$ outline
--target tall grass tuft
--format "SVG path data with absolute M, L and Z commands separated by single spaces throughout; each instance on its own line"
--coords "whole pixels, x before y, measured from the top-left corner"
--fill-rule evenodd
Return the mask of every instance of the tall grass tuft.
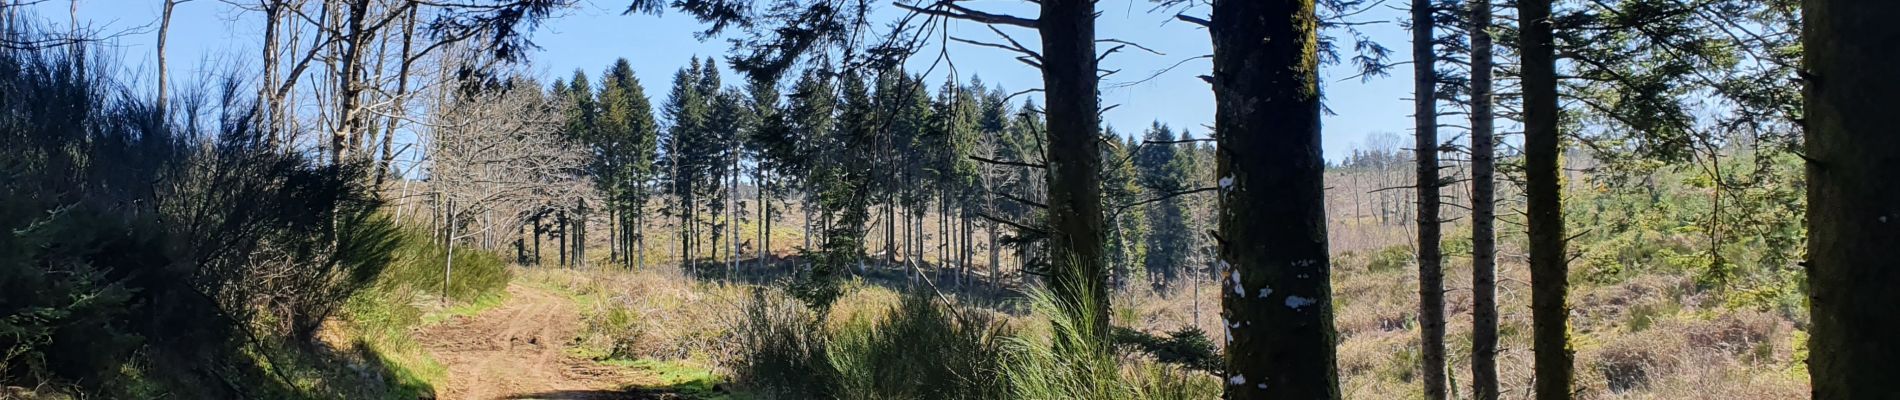
M 377 288 L 386 292 L 411 291 L 430 294 L 458 302 L 473 302 L 488 296 L 499 295 L 512 278 L 506 259 L 498 253 L 462 246 L 454 248 L 453 267 L 447 268 L 449 275 L 444 277 L 449 249 L 424 230 L 404 227 L 398 236 L 400 245 L 395 248 L 392 261 L 377 279 Z
M 1086 284 L 1075 299 L 1059 298 L 1047 289 L 1032 289 L 1027 295 L 1032 312 L 1047 319 L 1045 323 L 1007 339 L 1002 364 L 1013 398 L 1037 400 L 1073 399 L 1085 400 L 1140 399 L 1213 399 L 1221 394 L 1219 384 L 1213 376 L 1176 366 L 1134 357 L 1122 357 L 1110 340 L 1110 332 L 1096 332 L 1104 325 L 1095 320 L 1108 305 L 1100 302 L 1100 297 L 1088 292 Z
M 840 386 L 839 399 L 991 399 L 1003 397 L 1007 392 L 1006 382 L 1002 377 L 1002 344 L 1007 330 L 993 318 L 974 309 L 957 309 L 935 303 L 936 298 L 917 290 L 909 294 L 880 321 L 873 322 L 861 317 L 848 322 L 833 335 L 829 350 L 831 365 L 837 370 Z
M 832 398 L 837 392 L 838 378 L 827 357 L 828 335 L 819 316 L 802 303 L 787 296 L 757 288 L 744 308 L 733 330 L 741 355 L 733 369 L 737 379 L 751 386 L 754 391 L 772 398 L 803 399 Z

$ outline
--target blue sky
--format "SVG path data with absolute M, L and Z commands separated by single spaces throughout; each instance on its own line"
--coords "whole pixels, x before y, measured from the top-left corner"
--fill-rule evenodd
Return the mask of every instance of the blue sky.
M 1207 59 L 1193 60 L 1146 82 L 1133 83 L 1182 60 L 1211 52 L 1205 30 L 1190 24 L 1171 20 L 1172 13 L 1151 12 L 1148 0 L 1102 0 L 1097 37 L 1131 40 L 1165 55 L 1125 50 L 1103 61 L 1103 68 L 1122 70 L 1103 81 L 1103 105 L 1121 105 L 1105 114 L 1105 122 L 1125 134 L 1138 133 L 1155 120 L 1205 136 L 1213 114 L 1213 97 L 1207 85 L 1195 77 L 1210 69 Z M 724 57 L 729 45 L 720 37 L 701 42 L 692 35 L 703 27 L 691 18 L 680 14 L 622 16 L 624 0 L 582 0 L 580 5 L 539 26 L 532 39 L 542 48 L 533 55 L 529 70 L 543 75 L 545 80 L 568 76 L 576 67 L 596 75 L 617 58 L 627 58 L 656 102 L 664 95 L 673 73 L 691 57 Z M 254 68 L 262 34 L 258 16 L 217 0 L 199 0 L 179 5 L 174 16 L 169 64 L 175 80 Z M 1410 134 L 1410 68 L 1394 68 L 1391 75 L 1365 83 L 1347 78 L 1353 74 L 1349 66 L 1332 66 L 1324 72 L 1326 104 L 1337 114 L 1325 117 L 1323 142 L 1327 159 L 1337 161 L 1372 133 Z M 138 77 L 133 84 L 150 81 L 155 69 L 156 22 L 162 8 L 160 0 L 78 0 L 80 22 L 100 31 L 126 33 L 107 44 L 109 53 L 117 58 L 121 74 Z M 1041 85 L 1039 73 L 1000 50 L 951 42 L 947 50 L 959 76 L 979 78 L 1012 92 Z M 1394 50 L 1406 49 L 1409 35 L 1394 23 L 1360 27 L 1371 36 Z M 963 4 L 976 9 L 1034 16 L 1034 6 L 1018 0 L 970 0 Z M 39 15 L 62 27 L 68 19 L 67 1 L 51 1 L 37 5 Z M 952 24 L 950 35 L 986 41 L 999 41 L 989 30 L 973 23 Z M 1366 19 L 1394 19 L 1402 12 L 1381 6 L 1363 15 Z M 1038 47 L 1034 31 L 1003 28 L 1031 48 Z M 888 2 L 873 2 L 886 21 L 899 14 Z M 920 56 L 910 62 L 916 71 L 928 66 L 933 58 Z M 939 66 L 931 80 L 940 83 L 950 66 Z M 1396 61 L 1403 61 L 1406 54 L 1395 54 Z

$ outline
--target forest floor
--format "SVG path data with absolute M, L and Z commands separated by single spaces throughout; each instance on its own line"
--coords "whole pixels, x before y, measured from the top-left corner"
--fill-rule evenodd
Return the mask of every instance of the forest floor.
M 633 365 L 597 362 L 570 352 L 585 325 L 580 310 L 570 297 L 533 285 L 514 283 L 508 287 L 508 300 L 501 305 L 474 315 L 458 317 L 423 329 L 415 337 L 447 370 L 447 378 L 436 391 L 439 398 L 447 400 L 533 399 L 672 399 L 693 397 L 659 388 L 666 384 L 659 372 Z

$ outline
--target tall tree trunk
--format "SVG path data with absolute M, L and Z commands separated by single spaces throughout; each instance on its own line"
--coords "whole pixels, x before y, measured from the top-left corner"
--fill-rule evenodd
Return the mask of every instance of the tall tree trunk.
M 998 244 L 998 224 L 990 221 L 987 225 L 988 267 L 990 282 L 993 285 L 999 284 L 1001 279 L 1000 247 Z
M 1317 21 L 1313 0 L 1216 0 L 1213 5 L 1209 29 L 1213 43 L 1213 84 L 1216 102 L 1215 133 L 1217 140 L 1216 173 L 1220 190 L 1217 238 L 1224 324 L 1229 342 L 1225 355 L 1225 399 L 1338 399 L 1341 395 L 1338 387 L 1323 183 L 1325 161 L 1321 153 L 1320 98 L 1317 76 Z
M 1532 283 L 1533 336 L 1536 398 L 1542 400 L 1570 399 L 1571 395 L 1572 354 L 1567 341 L 1567 274 L 1564 226 L 1561 204 L 1559 160 L 1560 152 L 1553 34 L 1551 20 L 1551 0 L 1519 0 L 1521 76 L 1523 90 L 1525 135 L 1524 143 L 1529 247 L 1529 265 Z
M 444 234 L 445 262 L 444 278 L 442 286 L 442 298 L 446 302 L 450 295 L 451 280 L 453 268 L 454 232 L 455 225 L 454 220 L 454 203 L 451 198 L 447 203 L 445 209 L 445 220 L 449 222 L 444 225 L 445 230 Z
M 1417 263 L 1419 270 L 1419 321 L 1420 325 L 1422 386 L 1425 399 L 1442 400 L 1446 397 L 1444 288 L 1440 246 L 1439 181 L 1437 152 L 1436 65 L 1434 42 L 1434 0 L 1412 0 L 1412 48 L 1413 52 L 1415 139 L 1414 149 L 1416 166 L 1415 182 L 1417 237 Z
M 960 218 L 961 229 L 960 258 L 962 266 L 962 279 L 967 280 L 972 279 L 974 255 L 972 242 L 973 240 L 971 219 L 965 210 Z
M 947 191 L 940 191 L 939 204 L 937 215 L 938 221 L 938 225 L 936 233 L 938 241 L 938 245 L 934 247 L 938 250 L 935 270 L 939 277 L 940 277 L 949 264 L 948 250 L 949 246 L 948 223 L 948 200 Z
M 1047 172 L 1049 244 L 1052 264 L 1052 290 L 1057 298 L 1078 305 L 1092 305 L 1093 335 L 1106 335 L 1108 327 L 1108 303 L 1103 248 L 1101 196 L 1099 183 L 1100 149 L 1098 81 L 1094 0 L 1042 0 L 1039 20 L 1042 48 L 1045 97 L 1053 100 L 1045 104 L 1048 144 Z M 1102 338 L 1080 338 L 1084 340 L 1098 340 Z
M 559 225 L 558 232 L 559 239 L 557 245 L 558 257 L 558 265 L 564 268 L 569 265 L 567 253 L 569 248 L 568 241 L 570 233 L 569 228 L 568 217 L 563 211 L 557 219 Z
M 896 251 L 895 239 L 896 219 L 896 213 L 894 209 L 894 202 L 895 196 L 889 196 L 885 202 L 883 215 L 884 225 L 884 243 L 885 263 L 888 265 L 894 265 L 896 261 L 895 255 Z
M 278 148 L 283 133 L 272 117 L 272 111 L 278 103 L 273 95 L 278 79 L 279 58 L 278 43 L 282 16 L 286 5 L 281 0 L 265 0 L 260 4 L 264 15 L 263 45 L 260 58 L 263 70 L 257 96 L 260 104 L 253 110 L 255 114 L 253 120 L 257 127 L 266 131 L 266 141 L 267 147 L 274 150 Z
M 680 271 L 693 271 L 693 226 L 692 197 L 683 194 L 676 196 L 680 202 L 680 229 Z
M 533 256 L 532 265 L 537 267 L 541 266 L 542 262 L 541 248 L 544 231 L 542 222 L 542 216 L 536 215 L 533 219 L 533 225 L 532 232 L 534 237 Z
M 577 213 L 578 219 L 574 223 L 576 232 L 573 244 L 574 246 L 574 265 L 578 267 L 585 267 L 588 265 L 585 255 L 585 250 L 588 216 L 588 209 L 583 201 L 577 200 Z
M 741 239 L 741 228 L 743 221 L 739 216 L 744 207 L 739 201 L 739 188 L 740 178 L 742 174 L 739 142 L 735 140 L 731 142 L 732 159 L 730 177 L 730 193 L 728 197 L 729 217 L 731 250 L 728 256 L 728 268 L 736 271 L 738 264 L 738 258 L 743 251 Z M 732 133 L 736 139 L 739 133 Z
M 772 186 L 765 182 L 769 180 L 763 165 L 757 165 L 753 169 L 758 169 L 758 173 L 752 174 L 752 191 L 758 192 L 758 271 L 766 271 L 766 254 L 771 254 L 771 201 L 766 200 L 766 186 Z
M 1490 34 L 1491 4 L 1489 0 L 1471 0 L 1471 87 L 1472 181 L 1471 185 L 1473 321 L 1471 368 L 1474 400 L 1496 400 L 1499 396 L 1496 356 L 1498 343 L 1498 322 L 1495 277 L 1495 261 L 1496 257 L 1494 167 L 1495 144 L 1493 115 L 1492 52 L 1492 38 Z
M 807 250 L 812 250 L 812 239 L 814 236 L 813 224 L 814 220 L 813 211 L 813 196 L 807 195 L 800 205 L 801 211 L 804 216 L 803 221 L 803 232 L 802 236 L 803 244 L 803 248 Z
M 636 262 L 635 267 L 640 270 L 645 270 L 645 237 L 644 230 L 647 224 L 644 211 L 644 204 L 636 219 L 635 224 L 636 233 L 635 238 Z
M 1900 238 L 1900 186 L 1894 185 L 1894 173 L 1900 169 L 1900 114 L 1895 114 L 1894 99 L 1900 96 L 1900 81 L 1893 78 L 1892 71 L 1900 70 L 1900 56 L 1891 45 L 1900 42 L 1900 26 L 1890 21 L 1900 10 L 1900 3 L 1887 1 L 1859 2 L 1832 0 L 1807 0 L 1804 10 L 1807 80 L 1806 94 L 1806 145 L 1809 207 L 1808 266 L 1812 321 L 1809 367 L 1813 384 L 1813 397 L 1818 400 L 1888 398 L 1900 393 L 1900 380 L 1896 380 L 1894 361 L 1900 358 L 1900 344 L 1894 339 L 1900 324 L 1891 314 L 1900 304 Z
M 166 53 L 169 29 L 174 9 L 180 1 L 176 0 L 164 0 L 160 25 L 157 35 L 157 42 L 155 51 L 157 62 L 157 80 L 156 84 L 157 94 L 155 108 L 161 118 L 169 118 L 167 84 L 168 86 L 168 73 Z
M 365 20 L 369 11 L 369 0 L 355 0 L 347 3 L 345 36 L 342 42 L 343 48 L 339 62 L 337 101 L 337 113 L 338 125 L 332 134 L 330 150 L 332 161 L 339 165 L 343 163 L 343 156 L 350 151 L 349 144 L 353 137 L 362 133 L 364 115 L 361 109 L 361 94 L 365 87 L 362 76 L 363 53 L 373 35 L 366 29 Z
M 393 173 L 393 160 L 395 156 L 393 146 L 394 132 L 406 114 L 405 102 L 409 89 L 408 85 L 412 65 L 411 54 L 418 7 L 413 3 L 408 3 L 404 18 L 397 76 L 397 88 L 391 99 L 391 112 L 385 125 L 380 143 L 380 154 L 374 179 L 375 187 L 380 192 L 386 177 Z
M 609 260 L 609 265 L 621 263 L 622 237 L 625 233 L 620 230 L 626 226 L 619 211 L 616 206 L 607 208 L 608 214 L 607 225 L 608 229 L 608 239 L 610 255 Z

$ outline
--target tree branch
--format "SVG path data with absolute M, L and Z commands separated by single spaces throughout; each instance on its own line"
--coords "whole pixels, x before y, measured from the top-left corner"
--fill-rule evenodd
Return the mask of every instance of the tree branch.
M 978 11 L 957 5 L 950 0 L 941 0 L 927 7 L 922 8 L 898 2 L 892 3 L 898 8 L 917 13 L 989 24 L 998 24 L 1009 25 L 1033 29 L 1039 29 L 1039 20 L 1001 14 L 996 14 Z

